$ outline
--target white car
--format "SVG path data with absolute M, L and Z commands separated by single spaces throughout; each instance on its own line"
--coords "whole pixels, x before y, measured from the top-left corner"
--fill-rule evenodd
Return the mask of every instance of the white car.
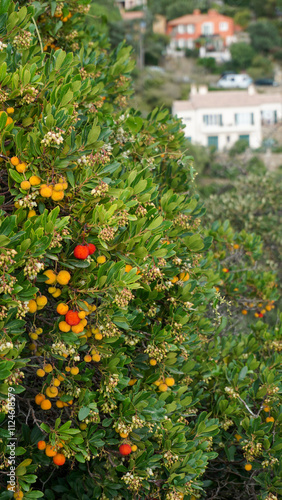
M 223 76 L 222 76 L 217 83 L 218 88 L 224 88 L 228 89 L 235 88 L 248 88 L 253 82 L 252 78 L 249 75 L 245 74 L 227 74 Z

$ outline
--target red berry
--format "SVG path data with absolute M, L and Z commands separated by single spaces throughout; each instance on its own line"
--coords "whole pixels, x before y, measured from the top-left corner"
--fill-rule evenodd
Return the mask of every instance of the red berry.
M 132 451 L 131 446 L 127 444 L 122 444 L 119 448 L 119 450 L 120 454 L 124 456 L 129 455 Z
M 264 316 L 261 312 L 260 314 L 259 312 L 258 317 L 262 318 Z
M 77 245 L 74 250 L 74 257 L 81 260 L 85 260 L 89 255 L 89 251 L 87 246 L 83 245 Z
M 87 246 L 89 253 L 89 255 L 92 255 L 96 250 L 96 248 L 94 244 L 90 243 L 89 243 L 85 246 Z
M 65 316 L 65 319 L 66 323 L 72 326 L 78 325 L 80 323 L 80 319 L 77 312 L 73 310 L 69 310 Z

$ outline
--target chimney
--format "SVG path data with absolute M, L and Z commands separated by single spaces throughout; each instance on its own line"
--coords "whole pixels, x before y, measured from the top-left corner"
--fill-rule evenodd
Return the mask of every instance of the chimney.
M 199 88 L 198 94 L 201 95 L 206 95 L 208 93 L 208 89 L 207 85 L 200 85 Z
M 200 15 L 201 13 L 200 9 L 194 9 L 193 14 L 196 15 Z
M 191 84 L 190 91 L 190 97 L 197 95 L 197 86 L 195 84 Z
M 208 11 L 208 15 L 210 16 L 214 16 L 218 15 L 218 11 L 214 9 L 209 9 Z
M 248 94 L 251 95 L 255 95 L 256 93 L 256 89 L 254 85 L 252 83 L 248 88 Z

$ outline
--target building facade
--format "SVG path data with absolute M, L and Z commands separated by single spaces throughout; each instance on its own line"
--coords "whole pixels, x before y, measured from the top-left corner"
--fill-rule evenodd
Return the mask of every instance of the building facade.
M 220 14 L 217 10 L 211 9 L 206 14 L 202 14 L 199 9 L 195 9 L 193 13 L 173 20 L 167 23 L 167 33 L 171 39 L 170 47 L 173 49 L 191 49 L 195 48 L 195 42 L 201 37 L 208 38 L 211 45 L 213 38 L 219 37 L 222 39 L 224 47 L 228 46 L 236 40 L 236 33 L 241 27 L 236 26 L 233 19 L 227 16 Z
M 174 115 L 182 119 L 185 129 L 184 128 L 185 135 L 192 143 L 199 144 L 203 146 L 212 146 L 221 151 L 231 148 L 237 140 L 244 139 L 248 141 L 250 147 L 254 149 L 260 147 L 263 139 L 262 129 L 262 125 L 272 126 L 282 121 L 282 99 L 280 94 L 257 94 L 253 85 L 246 91 L 213 91 L 209 92 L 206 86 L 201 86 L 197 89 L 196 85 L 191 85 L 190 99 L 187 101 L 174 101 L 172 110 Z
M 129 10 L 138 7 L 142 7 L 147 5 L 147 0 L 116 0 L 116 2 L 120 9 L 121 8 L 127 10 Z

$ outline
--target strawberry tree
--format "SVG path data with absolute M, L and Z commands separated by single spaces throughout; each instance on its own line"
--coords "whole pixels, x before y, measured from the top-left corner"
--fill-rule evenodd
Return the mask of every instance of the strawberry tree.
M 0 288 L 1 341 L 0 345 L 1 455 L 1 499 L 42 498 L 160 499 L 173 500 L 200 498 L 205 495 L 203 475 L 209 463 L 222 455 L 216 440 L 221 430 L 223 415 L 211 403 L 222 392 L 227 401 L 224 365 L 219 374 L 220 391 L 207 391 L 206 381 L 217 374 L 212 365 L 222 358 L 220 330 L 226 325 L 217 312 L 217 286 L 221 278 L 208 253 L 213 237 L 200 227 L 204 209 L 194 191 L 191 158 L 182 154 L 183 133 L 180 124 L 165 111 L 156 109 L 145 119 L 127 104 L 130 93 L 130 73 L 134 64 L 130 57 L 130 48 L 121 45 L 111 52 L 106 39 L 92 28 L 88 2 L 16 2 L 4 0 L 0 3 L 1 197 L 0 228 L 1 263 Z M 15 406 L 16 430 L 15 467 L 11 458 L 11 436 L 8 425 L 12 400 Z M 241 401 L 236 395 L 234 412 L 238 433 L 245 426 L 239 420 Z M 276 405 L 276 396 L 270 399 L 268 385 L 266 393 L 259 396 L 262 402 Z M 14 466 L 16 479 L 7 481 L 7 471 Z M 242 381 L 249 375 L 236 359 Z M 269 482 L 261 475 L 260 480 L 268 494 Z M 233 389 L 247 403 L 235 380 Z M 177 187 L 185 177 L 183 195 Z M 275 379 L 266 382 L 276 388 Z M 269 438 L 269 448 L 276 446 Z

